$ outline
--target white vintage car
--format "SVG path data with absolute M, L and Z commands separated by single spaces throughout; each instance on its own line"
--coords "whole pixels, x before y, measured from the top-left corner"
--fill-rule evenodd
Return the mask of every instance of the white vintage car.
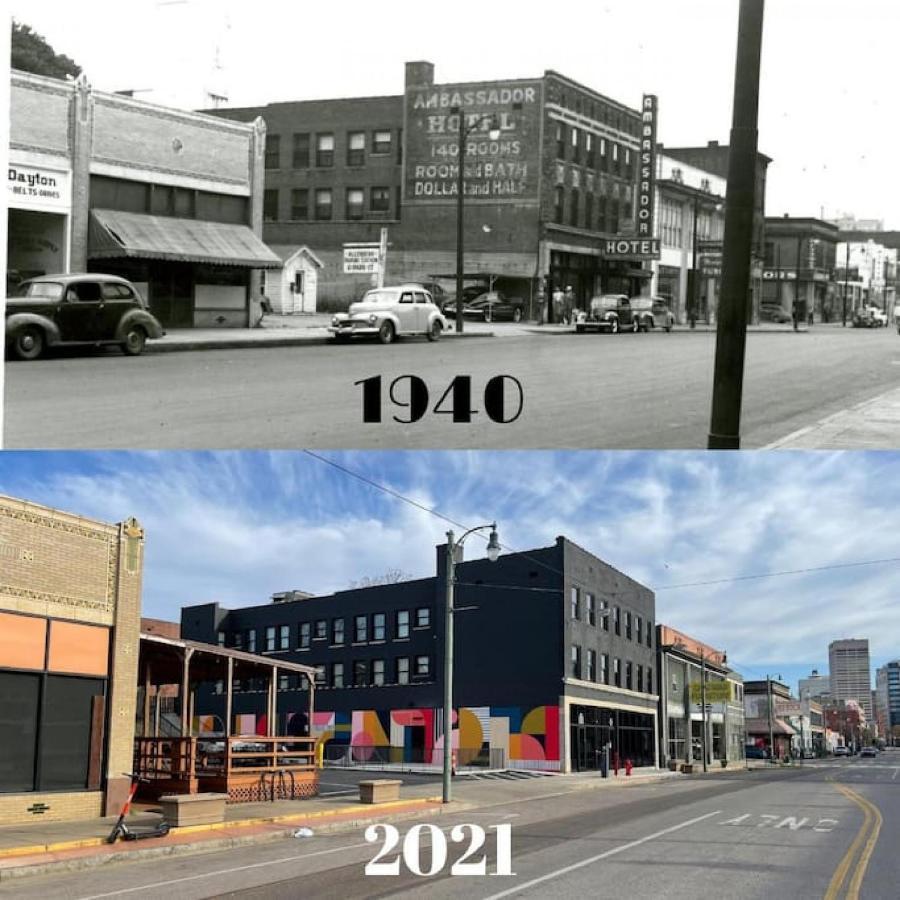
M 437 341 L 448 326 L 447 321 L 434 303 L 430 293 L 420 285 L 406 284 L 397 286 L 379 288 L 368 291 L 361 300 L 351 305 L 347 313 L 336 313 L 328 330 L 340 341 L 359 336 L 377 336 L 381 343 L 388 344 L 400 335 L 424 335 L 431 341 Z

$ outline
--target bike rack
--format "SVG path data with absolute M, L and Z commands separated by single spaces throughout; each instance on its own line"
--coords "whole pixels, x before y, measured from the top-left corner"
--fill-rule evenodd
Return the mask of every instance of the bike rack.
M 289 778 L 290 790 L 290 799 L 294 801 L 296 793 L 296 786 L 294 774 L 292 771 L 277 770 L 272 772 L 265 772 L 260 776 L 261 792 L 265 797 L 267 779 L 270 779 L 269 793 L 271 802 L 276 801 L 276 796 L 281 795 L 286 797 Z M 276 779 L 277 781 L 277 793 L 276 790 Z

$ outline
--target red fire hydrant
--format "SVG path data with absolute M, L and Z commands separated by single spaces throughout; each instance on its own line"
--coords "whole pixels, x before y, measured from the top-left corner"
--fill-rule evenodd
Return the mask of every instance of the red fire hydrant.
M 633 766 L 631 759 L 625 759 L 625 772 L 626 776 L 631 776 L 632 772 Z

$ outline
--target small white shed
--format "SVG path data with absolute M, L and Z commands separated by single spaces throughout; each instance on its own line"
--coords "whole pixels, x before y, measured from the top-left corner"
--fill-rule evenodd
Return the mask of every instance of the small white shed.
M 305 245 L 270 245 L 270 249 L 283 260 L 283 268 L 279 270 L 271 270 L 266 273 L 265 294 L 271 302 L 274 313 L 283 315 L 316 313 L 317 307 L 317 288 L 318 270 L 323 267 L 322 261 Z

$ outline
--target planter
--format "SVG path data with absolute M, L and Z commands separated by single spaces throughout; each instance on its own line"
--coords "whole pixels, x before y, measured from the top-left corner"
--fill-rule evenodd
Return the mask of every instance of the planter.
M 222 793 L 200 793 L 188 795 L 168 795 L 160 797 L 159 803 L 162 808 L 163 818 L 171 827 L 179 827 L 191 825 L 213 824 L 224 822 L 225 816 L 225 805 L 229 795 Z
M 725 759 L 721 759 L 720 762 L 721 768 L 725 769 L 728 765 L 728 761 Z
M 681 772 L 684 774 L 693 774 L 693 764 L 683 763 L 681 766 Z
M 677 771 L 678 768 L 678 764 L 676 760 L 669 760 L 667 766 L 670 771 Z
M 360 801 L 364 803 L 378 804 L 376 803 L 395 801 L 400 799 L 399 793 L 402 780 L 376 779 L 377 780 L 359 781 Z

